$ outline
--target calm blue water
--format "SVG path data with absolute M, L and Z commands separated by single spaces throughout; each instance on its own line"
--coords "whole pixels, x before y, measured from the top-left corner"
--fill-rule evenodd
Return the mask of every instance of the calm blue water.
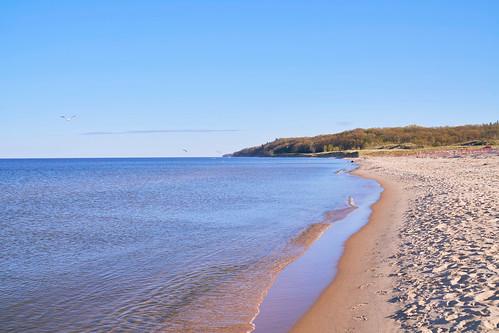
M 359 205 L 369 202 L 376 191 L 371 182 L 336 171 L 353 167 L 348 161 L 330 159 L 230 158 L 166 159 L 64 159 L 42 160 L 0 160 L 0 326 L 2 331 L 30 332 L 134 330 L 150 331 L 243 332 L 252 328 L 249 324 L 281 264 L 298 253 L 290 250 L 289 242 L 309 225 L 319 222 L 327 211 L 344 207 L 348 196 L 353 196 Z

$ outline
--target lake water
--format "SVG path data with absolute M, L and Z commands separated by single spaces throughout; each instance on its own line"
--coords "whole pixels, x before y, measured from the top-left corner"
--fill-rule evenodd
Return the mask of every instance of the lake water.
M 255 315 L 279 272 L 289 263 L 303 254 L 309 243 L 299 237 L 310 238 L 307 232 L 313 225 L 325 220 L 328 212 L 344 208 L 350 195 L 363 211 L 352 224 L 350 234 L 367 221 L 369 207 L 379 196 L 380 188 L 376 183 L 339 171 L 354 168 L 350 161 L 330 159 L 280 158 L 158 158 L 154 159 L 58 159 L 0 160 L 0 328 L 6 332 L 106 331 L 219 332 L 246 332 L 252 330 Z M 342 247 L 336 247 L 334 255 L 339 256 Z

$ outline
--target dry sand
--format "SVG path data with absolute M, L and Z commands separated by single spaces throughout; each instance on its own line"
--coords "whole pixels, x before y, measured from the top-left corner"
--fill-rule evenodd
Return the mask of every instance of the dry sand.
M 361 168 L 355 173 L 380 181 L 385 189 L 379 202 L 374 205 L 370 222 L 348 241 L 335 279 L 313 306 L 294 327 L 293 332 L 486 332 L 499 331 L 499 156 L 483 156 L 460 158 L 375 157 L 360 160 Z

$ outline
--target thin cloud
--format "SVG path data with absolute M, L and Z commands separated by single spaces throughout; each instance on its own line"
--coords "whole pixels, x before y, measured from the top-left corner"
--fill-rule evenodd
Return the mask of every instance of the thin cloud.
M 95 135 L 116 135 L 137 134 L 143 134 L 166 133 L 215 133 L 234 132 L 238 132 L 241 130 L 231 129 L 179 129 L 175 130 L 173 129 L 168 130 L 140 130 L 118 131 L 102 131 L 86 132 L 81 134 L 90 136 Z

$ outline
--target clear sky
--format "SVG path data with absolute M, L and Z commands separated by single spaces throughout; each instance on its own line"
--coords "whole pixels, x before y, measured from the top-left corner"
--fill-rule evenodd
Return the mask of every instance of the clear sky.
M 324 134 L 353 128 L 406 125 L 448 125 L 496 121 L 499 117 L 499 1 L 304 1 L 237 0 L 169 1 L 32 1 L 2 0 L 0 4 L 0 157 L 171 156 L 213 156 L 270 141 L 277 137 Z M 60 115 L 78 115 L 71 121 L 65 121 Z

